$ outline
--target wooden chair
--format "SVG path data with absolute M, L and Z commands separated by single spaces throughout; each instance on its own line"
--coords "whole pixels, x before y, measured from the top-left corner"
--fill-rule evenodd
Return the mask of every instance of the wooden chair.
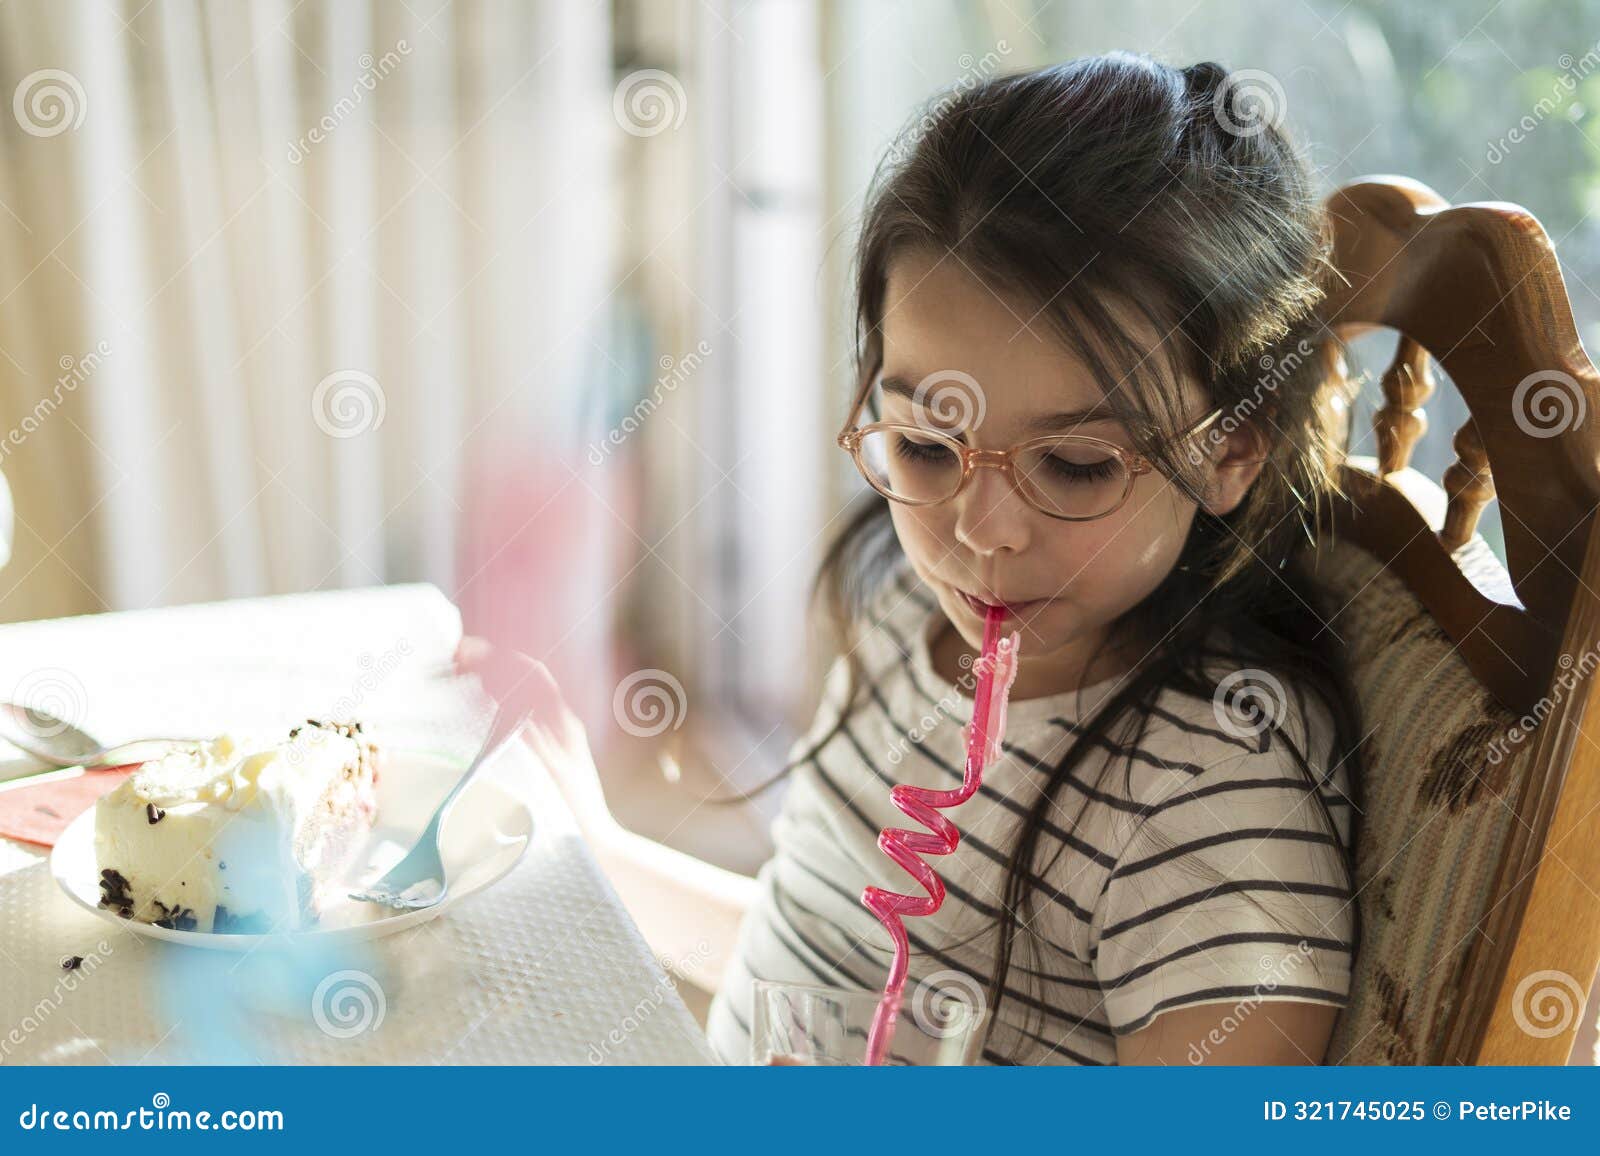
M 1530 212 L 1503 201 L 1450 206 L 1435 191 L 1403 177 L 1381 176 L 1354 181 L 1328 197 L 1340 282 L 1330 287 L 1322 319 L 1343 336 L 1383 326 L 1401 334 L 1394 361 L 1383 375 L 1376 458 L 1346 457 L 1340 468 L 1345 494 L 1312 557 L 1331 625 L 1347 642 L 1370 737 L 1358 847 L 1358 898 L 1365 927 L 1351 993 L 1328 1055 L 1328 1063 L 1561 1064 L 1567 1062 L 1600 957 L 1600 715 L 1590 706 L 1600 687 L 1600 532 L 1600 379 L 1578 340 L 1551 240 Z M 1431 362 L 1441 363 L 1471 412 L 1453 440 L 1457 457 L 1439 487 L 1408 466 L 1435 389 Z M 1474 530 L 1489 499 L 1500 501 L 1507 559 L 1505 568 Z M 1347 373 L 1336 355 L 1327 372 Z

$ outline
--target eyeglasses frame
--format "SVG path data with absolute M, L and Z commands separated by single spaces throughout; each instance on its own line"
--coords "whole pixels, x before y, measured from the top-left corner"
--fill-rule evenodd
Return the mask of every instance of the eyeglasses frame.
M 999 468 L 1010 480 L 1013 487 L 1031 507 L 1051 518 L 1064 521 L 1092 521 L 1108 516 L 1125 504 L 1138 477 L 1155 469 L 1155 465 L 1144 455 L 1132 452 L 1113 442 L 1085 434 L 1049 434 L 1019 442 L 1005 450 L 986 450 L 969 447 L 945 432 L 914 424 L 877 421 L 855 429 L 854 423 L 870 391 L 874 379 L 869 378 L 860 391 L 836 440 L 839 447 L 849 453 L 863 477 L 874 490 L 890 500 L 914 507 L 937 505 L 956 498 L 967 485 L 978 467 Z M 1018 476 L 1014 464 L 1014 455 L 1043 443 L 1056 443 L 1065 440 L 1087 443 L 1110 452 L 1122 460 L 1127 476 L 1123 491 L 1113 506 L 1095 515 L 1066 515 L 1044 508 Z M 944 497 L 918 501 L 888 492 L 874 480 L 860 456 L 861 443 L 865 435 L 878 431 L 903 431 L 948 444 L 961 459 L 962 473 L 953 490 Z M 1220 406 L 1178 433 L 1172 441 L 1181 444 L 1202 431 L 1224 413 Z

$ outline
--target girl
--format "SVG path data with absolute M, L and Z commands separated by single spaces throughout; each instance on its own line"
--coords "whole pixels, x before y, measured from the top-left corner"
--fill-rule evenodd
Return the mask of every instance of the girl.
M 697 957 L 719 982 L 707 1030 L 726 1062 L 747 1063 L 753 978 L 877 990 L 888 968 L 888 935 L 858 900 L 864 885 L 917 889 L 875 845 L 880 829 L 908 824 L 888 798 L 896 781 L 949 790 L 958 783 L 986 607 L 1002 603 L 1023 640 L 1002 757 L 989 766 L 980 794 L 948 813 L 964 835 L 956 854 L 933 861 L 949 890 L 937 915 L 907 921 L 913 949 L 909 986 L 949 984 L 979 993 L 993 1015 L 982 1056 L 992 1063 L 1320 1063 L 1347 992 L 1358 933 L 1352 883 L 1360 727 L 1335 637 L 1320 618 L 1298 547 L 1313 537 L 1329 488 L 1338 402 L 1323 372 L 1337 342 L 1313 319 L 1329 254 L 1325 221 L 1302 158 L 1238 81 L 1212 62 L 1181 69 L 1119 52 L 989 81 L 949 99 L 869 189 L 856 275 L 858 385 L 840 439 L 871 487 L 825 558 L 819 581 L 841 640 L 814 726 L 794 750 L 772 858 L 751 881 L 621 830 L 608 814 L 582 732 L 540 664 L 496 658 L 492 679 L 502 694 L 518 683 L 540 715 L 531 741 L 562 787 L 610 877 L 657 947 Z

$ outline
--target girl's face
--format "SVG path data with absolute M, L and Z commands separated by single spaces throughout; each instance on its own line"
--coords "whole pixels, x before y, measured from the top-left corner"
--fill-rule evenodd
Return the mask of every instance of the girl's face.
M 1095 521 L 1056 520 L 1029 505 L 1000 470 L 979 467 L 957 497 L 931 507 L 889 502 L 897 535 L 916 572 L 934 593 L 960 635 L 935 644 L 935 665 L 952 678 L 962 640 L 973 655 L 981 648 L 985 617 L 967 596 L 1014 607 L 1005 628 L 1022 632 L 1021 660 L 1013 695 L 1019 699 L 1060 692 L 1124 671 L 1144 656 L 1116 655 L 1090 672 L 1084 666 L 1115 620 L 1151 593 L 1175 565 L 1196 512 L 1195 501 L 1158 469 L 1136 476 L 1130 495 L 1119 509 Z M 1124 426 L 1112 416 L 1072 417 L 1101 405 L 1107 390 L 1050 330 L 1044 316 L 1003 301 L 955 259 L 917 251 L 891 261 L 881 330 L 884 347 L 882 380 L 898 379 L 914 388 L 935 374 L 920 407 L 902 392 L 881 388 L 882 420 L 960 428 L 968 446 L 998 451 L 1049 432 L 1086 434 L 1135 450 Z M 1188 420 L 1199 420 L 1209 401 L 1195 382 L 1182 384 Z M 1157 364 L 1161 334 L 1135 324 Z M 1243 493 L 1222 495 L 1207 507 L 1226 513 Z M 968 396 L 966 406 L 931 404 L 935 396 L 949 403 L 952 389 Z

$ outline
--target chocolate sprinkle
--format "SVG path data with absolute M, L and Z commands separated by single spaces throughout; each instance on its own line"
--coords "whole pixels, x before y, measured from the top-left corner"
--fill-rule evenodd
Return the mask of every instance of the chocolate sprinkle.
M 146 812 L 149 824 L 153 825 L 160 821 L 165 815 L 164 811 L 152 802 L 147 804 Z
M 61 960 L 61 967 L 65 970 L 76 970 L 83 962 L 83 957 L 76 955 L 72 955 Z
M 98 905 L 116 910 L 125 918 L 131 918 L 133 909 L 133 898 L 128 880 L 117 871 L 109 868 L 101 870 L 100 883 L 102 895 Z
M 343 722 L 314 719 L 307 718 L 306 725 L 319 729 L 328 730 L 343 737 L 354 738 L 363 733 L 362 724 L 358 721 Z M 295 739 L 305 726 L 296 726 L 289 731 L 289 739 Z
M 179 905 L 169 908 L 159 900 L 153 900 L 154 905 L 160 917 L 152 921 L 156 926 L 187 931 L 194 930 L 197 925 L 197 920 L 192 911 Z

